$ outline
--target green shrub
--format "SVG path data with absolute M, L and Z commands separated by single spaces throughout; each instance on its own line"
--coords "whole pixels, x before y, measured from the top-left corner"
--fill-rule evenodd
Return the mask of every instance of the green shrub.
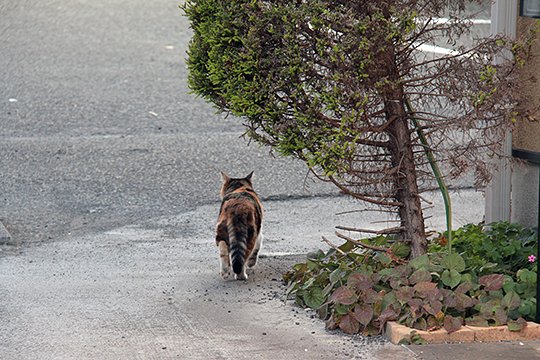
M 529 229 L 524 228 L 518 224 L 513 224 L 506 222 L 499 222 L 488 225 L 482 224 L 468 224 L 453 232 L 452 248 L 467 259 L 467 263 L 470 269 L 481 274 L 490 273 L 494 271 L 502 273 L 512 275 L 518 270 L 524 268 L 532 269 L 533 264 L 527 261 L 528 256 L 532 254 L 536 254 L 536 246 L 537 242 L 535 232 Z M 442 241 L 443 245 L 447 235 L 446 233 L 439 238 L 437 243 L 433 244 L 430 249 L 430 252 L 443 250 L 439 247 Z
M 419 330 L 432 330 L 444 327 L 449 333 L 458 330 L 462 325 L 485 326 L 507 325 L 511 331 L 521 330 L 527 320 L 534 320 L 536 305 L 535 295 L 537 266 L 527 261 L 528 256 L 536 253 L 533 244 L 532 232 L 513 224 L 497 223 L 488 228 L 478 225 L 468 225 L 456 231 L 459 253 L 446 254 L 440 245 L 432 245 L 433 252 L 406 262 L 392 251 L 384 252 L 363 249 L 349 242 L 342 245 L 338 250 L 332 249 L 325 253 L 321 251 L 308 255 L 307 261 L 296 265 L 283 277 L 289 284 L 288 294 L 301 306 L 315 309 L 319 316 L 327 321 L 327 327 L 340 329 L 347 333 L 378 334 L 382 332 L 387 321 L 393 320 Z M 486 263 L 480 263 L 478 258 L 488 251 L 493 255 L 485 258 Z M 371 244 L 389 240 L 379 237 L 371 240 Z M 490 245 L 502 250 L 496 256 L 490 249 Z M 524 246 L 518 249 L 516 241 L 523 241 Z M 467 246 L 467 234 L 471 234 L 471 239 Z M 488 246 L 479 238 L 489 242 Z M 517 258 L 523 255 L 524 261 Z

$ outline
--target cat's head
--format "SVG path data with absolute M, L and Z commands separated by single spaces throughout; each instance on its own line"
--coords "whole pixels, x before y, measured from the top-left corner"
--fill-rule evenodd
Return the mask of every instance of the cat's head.
M 228 176 L 225 172 L 220 171 L 222 183 L 220 194 L 222 198 L 226 195 L 238 189 L 246 189 L 253 190 L 252 180 L 253 170 L 250 174 L 243 178 L 232 178 Z

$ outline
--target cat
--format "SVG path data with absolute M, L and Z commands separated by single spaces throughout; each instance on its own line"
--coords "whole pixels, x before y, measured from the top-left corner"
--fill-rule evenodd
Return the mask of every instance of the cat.
M 220 267 L 220 274 L 223 279 L 228 279 L 231 274 L 231 266 L 237 280 L 247 280 L 246 268 L 253 268 L 257 262 L 262 243 L 262 231 L 263 209 L 260 199 L 253 188 L 252 181 L 253 172 L 244 178 L 231 178 L 221 171 L 221 178 L 222 182 L 220 194 L 222 200 L 216 230 L 216 243 L 219 249 Z

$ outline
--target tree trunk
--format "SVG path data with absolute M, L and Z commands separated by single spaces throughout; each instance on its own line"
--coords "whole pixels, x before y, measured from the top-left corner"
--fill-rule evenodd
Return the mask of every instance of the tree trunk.
M 402 87 L 399 83 L 399 75 L 394 61 L 393 50 L 386 53 L 390 80 L 383 89 L 386 119 L 390 124 L 387 130 L 389 137 L 389 150 L 393 167 L 398 169 L 395 181 L 395 199 L 401 203 L 398 212 L 403 230 L 401 233 L 402 241 L 409 243 L 411 248 L 410 259 L 427 253 L 427 242 L 424 221 L 417 183 L 417 177 L 408 119 L 406 114 Z
M 398 169 L 395 181 L 395 199 L 401 203 L 398 212 L 402 226 L 401 240 L 410 244 L 411 249 L 410 258 L 414 258 L 427 253 L 427 242 L 423 214 L 418 189 L 416 169 L 411 141 L 411 133 L 405 107 L 403 92 L 395 56 L 395 48 L 391 43 L 387 43 L 381 56 L 380 60 L 386 64 L 386 76 L 388 80 L 381 90 L 384 101 L 386 120 L 389 124 L 387 131 L 389 138 L 389 150 L 393 167 Z
M 424 221 L 420 199 L 418 195 L 418 187 L 413 153 L 411 145 L 411 138 L 408 123 L 403 106 L 403 102 L 390 101 L 386 104 L 387 112 L 387 116 L 394 119 L 388 130 L 389 135 L 390 151 L 392 159 L 392 165 L 399 169 L 396 176 L 396 189 L 395 198 L 402 204 L 399 208 L 399 215 L 403 229 L 402 234 L 402 240 L 410 243 L 411 249 L 410 257 L 413 258 L 425 254 L 427 249 Z
M 402 240 L 410 243 L 411 247 L 411 258 L 425 254 L 427 249 L 427 244 L 422 207 L 418 193 L 418 185 L 416 181 L 416 172 L 411 144 L 410 133 L 406 118 L 402 117 L 398 117 L 392 123 L 389 129 L 390 137 L 390 151 L 392 155 L 392 165 L 399 168 L 396 178 L 396 200 L 403 204 L 399 208 L 399 215 L 403 229 L 402 234 Z

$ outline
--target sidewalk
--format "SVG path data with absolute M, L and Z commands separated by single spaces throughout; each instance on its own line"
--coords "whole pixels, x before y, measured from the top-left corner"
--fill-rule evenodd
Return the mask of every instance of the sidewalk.
M 285 287 L 281 282 L 281 274 L 295 263 L 303 260 L 306 252 L 327 247 L 320 241 L 321 235 L 332 237 L 334 225 L 374 226 L 373 221 L 380 221 L 382 214 L 370 212 L 335 214 L 361 208 L 347 197 L 329 197 L 269 200 L 265 204 L 266 212 L 265 237 L 259 266 L 247 282 L 223 282 L 218 275 L 217 253 L 212 238 L 218 203 L 201 206 L 196 210 L 82 237 L 73 237 L 20 249 L 22 253 L 0 257 L 0 358 L 7 360 L 46 359 L 181 359 L 185 360 L 232 359 L 286 360 L 341 359 L 405 360 L 412 359 L 490 360 L 497 359 L 540 359 L 540 342 L 433 345 L 404 347 L 391 344 L 381 337 L 348 336 L 336 331 L 326 331 L 323 322 L 311 313 L 284 301 Z M 457 224 L 479 221 L 481 195 L 470 189 L 453 196 Z M 431 226 L 442 229 L 440 214 L 434 214 Z M 433 194 L 434 210 L 441 208 L 437 194 Z
M 494 360 L 498 359 L 505 360 L 527 360 L 540 359 L 540 341 L 526 341 L 524 342 L 492 342 L 488 343 L 454 344 L 418 345 L 399 346 L 390 345 L 375 353 L 376 358 L 380 360 L 407 360 L 411 359 L 430 360 Z

